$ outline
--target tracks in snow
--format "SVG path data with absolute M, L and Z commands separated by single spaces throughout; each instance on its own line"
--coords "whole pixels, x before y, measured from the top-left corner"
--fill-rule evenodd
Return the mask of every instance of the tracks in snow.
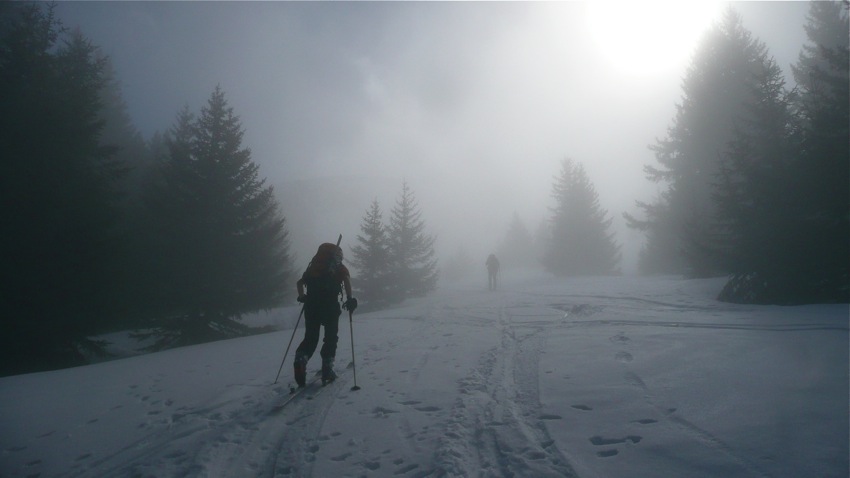
M 459 395 L 449 416 L 443 438 L 439 441 L 436 457 L 437 466 L 451 476 L 503 476 L 564 477 L 577 476 L 564 455 L 557 447 L 547 431 L 545 422 L 562 418 L 557 415 L 544 413 L 539 398 L 538 366 L 540 351 L 544 349 L 545 335 L 543 325 L 512 324 L 512 318 L 501 304 L 498 310 L 498 327 L 500 334 L 500 343 L 483 354 L 477 367 L 459 383 Z

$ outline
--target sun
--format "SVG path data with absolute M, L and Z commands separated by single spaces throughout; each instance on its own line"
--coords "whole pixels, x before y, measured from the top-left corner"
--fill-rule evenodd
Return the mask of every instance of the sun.
M 679 67 L 688 61 L 701 34 L 708 28 L 716 17 L 720 2 L 695 0 L 689 1 L 612 1 L 598 0 L 588 2 L 585 12 L 588 30 L 602 58 L 619 72 L 639 76 L 652 76 Z

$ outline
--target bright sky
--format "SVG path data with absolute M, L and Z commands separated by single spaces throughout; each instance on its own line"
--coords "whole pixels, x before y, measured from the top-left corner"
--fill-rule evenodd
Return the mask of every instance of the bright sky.
M 77 26 L 112 58 L 132 117 L 145 136 L 172 126 L 176 113 L 186 104 L 196 112 L 219 83 L 246 129 L 244 140 L 270 182 L 282 190 L 291 180 L 339 177 L 351 184 L 351 197 L 328 215 L 332 230 L 315 233 L 335 237 L 338 227 L 354 233 L 370 201 L 377 197 L 388 212 L 406 178 L 418 199 L 425 219 L 445 252 L 461 246 L 487 254 L 503 233 L 515 210 L 533 231 L 548 214 L 552 178 L 564 156 L 583 163 L 617 229 L 619 242 L 631 242 L 641 237 L 623 228 L 622 211 L 634 211 L 635 199 L 651 200 L 657 189 L 643 178 L 642 167 L 655 161 L 647 146 L 666 134 L 681 95 L 680 83 L 698 36 L 725 5 L 711 2 L 669 2 L 665 5 L 640 2 L 448 2 L 62 2 L 56 8 L 67 26 Z M 797 2 L 736 2 L 746 27 L 766 43 L 786 72 L 805 41 L 803 29 L 807 5 Z M 291 211 L 294 242 L 301 233 L 296 213 Z M 627 260 L 640 245 L 625 246 Z
M 585 13 L 587 28 L 602 55 L 616 71 L 626 75 L 651 76 L 679 71 L 683 61 L 687 61 L 702 32 L 709 27 L 720 11 L 720 1 L 652 1 L 648 2 L 624 1 L 599 1 L 589 2 Z

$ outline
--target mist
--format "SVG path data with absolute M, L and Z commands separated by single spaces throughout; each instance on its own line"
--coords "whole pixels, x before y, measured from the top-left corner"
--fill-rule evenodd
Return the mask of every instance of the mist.
M 0 302 L 0 475 L 293 476 L 383 475 L 426 476 L 698 476 L 717 469 L 729 476 L 847 476 L 847 305 L 850 300 L 850 95 L 848 2 L 595 2 L 0 2 L 0 184 L 4 258 Z M 345 256 L 323 245 L 340 239 Z
M 583 164 L 611 218 L 623 254 L 622 271 L 633 273 L 642 235 L 625 227 L 621 214 L 633 210 L 635 200 L 649 201 L 659 189 L 643 177 L 642 167 L 654 160 L 647 146 L 666 133 L 681 95 L 680 84 L 701 29 L 708 29 L 715 16 L 703 18 L 689 38 L 670 38 L 667 42 L 691 45 L 680 53 L 656 59 L 658 64 L 647 71 L 626 71 L 599 40 L 601 32 L 588 22 L 589 3 L 555 3 L 95 2 L 61 2 L 55 10 L 66 27 L 78 28 L 112 60 L 130 116 L 144 137 L 169 129 L 183 105 L 197 111 L 218 84 L 226 93 L 246 132 L 242 141 L 281 200 L 297 264 L 307 261 L 317 244 L 344 235 L 346 244 L 353 245 L 361 219 L 373 198 L 387 211 L 393 206 L 404 180 L 411 186 L 442 260 L 463 247 L 481 264 L 500 242 L 515 212 L 532 232 L 550 215 L 552 180 L 565 157 Z M 753 2 L 732 4 L 742 13 L 744 24 L 763 40 L 786 72 L 804 41 L 805 4 L 801 2 Z M 724 5 L 711 2 L 708 13 L 718 15 Z

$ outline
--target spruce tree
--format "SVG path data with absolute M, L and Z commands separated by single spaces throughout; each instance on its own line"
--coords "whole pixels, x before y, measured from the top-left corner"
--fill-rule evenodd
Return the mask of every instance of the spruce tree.
M 801 252 L 796 245 L 796 211 L 802 198 L 791 168 L 799 154 L 799 139 L 797 123 L 792 113 L 791 96 L 786 91 L 782 71 L 773 59 L 765 57 L 762 69 L 754 75 L 753 99 L 746 105 L 747 114 L 738 120 L 735 130 L 735 139 L 730 142 L 721 164 L 716 196 L 719 224 L 726 226 L 721 230 L 728 236 L 725 242 L 729 247 L 724 251 L 733 277 L 719 296 L 723 300 L 739 302 L 783 303 L 793 297 L 797 280 L 794 268 L 789 266 L 795 255 Z
M 807 252 L 793 257 L 800 274 L 801 301 L 850 301 L 850 200 L 850 111 L 850 62 L 848 24 L 848 3 L 831 2 L 811 2 L 806 31 L 808 40 L 792 70 L 799 92 L 798 108 L 803 122 L 802 152 L 794 175 L 800 186 L 800 222 L 796 231 L 801 240 L 800 249 Z
M 145 293 L 150 287 L 151 283 L 145 275 L 139 273 L 151 260 L 148 231 L 150 227 L 143 200 L 145 191 L 150 187 L 155 171 L 154 155 L 131 119 L 111 62 L 107 61 L 104 69 L 106 84 L 101 92 L 103 129 L 99 140 L 102 145 L 114 147 L 114 157 L 126 171 L 117 183 L 120 195 L 118 220 L 116 226 L 116 233 L 119 239 L 119 259 L 112 261 L 109 276 L 113 278 L 111 291 L 103 292 L 109 296 L 115 307 L 121 309 L 115 328 L 134 328 L 136 319 L 149 305 L 149 298 Z
M 357 235 L 357 244 L 351 248 L 353 257 L 350 262 L 358 272 L 354 284 L 357 295 L 364 304 L 379 304 L 387 300 L 387 289 L 389 285 L 387 280 L 388 268 L 388 249 L 386 228 L 383 223 L 382 212 L 376 198 L 366 212 L 360 227 L 362 234 Z
M 102 344 L 89 338 L 106 327 L 111 312 L 108 297 L 111 289 L 110 264 L 116 259 L 117 243 L 113 228 L 118 214 L 116 182 L 123 170 L 114 157 L 114 149 L 99 141 L 103 130 L 101 94 L 105 84 L 104 56 L 78 31 L 60 43 L 61 26 L 54 16 L 52 5 L 30 4 L 3 5 L 4 22 L 0 28 L 0 193 L 4 231 L 0 243 L 5 259 L 0 282 L 0 348 L 3 352 L 0 373 L 14 373 L 79 364 L 85 360 L 81 350 L 99 351 Z
M 401 194 L 392 210 L 388 230 L 388 256 L 390 288 L 390 300 L 400 301 L 410 297 L 423 296 L 436 288 L 438 276 L 434 247 L 436 238 L 425 233 L 425 224 L 414 195 L 407 183 L 403 182 Z
M 153 334 L 157 339 L 155 347 L 180 345 L 235 336 L 249 332 L 247 327 L 238 322 L 243 314 L 281 305 L 291 271 L 287 230 L 272 188 L 259 178 L 258 166 L 252 162 L 250 149 L 241 147 L 243 132 L 239 119 L 228 105 L 221 89 L 217 86 L 197 120 L 186 109 L 180 113 L 167 142 L 169 155 L 164 165 L 161 188 L 152 204 L 162 221 L 161 229 L 165 234 L 160 272 L 166 285 L 161 292 L 168 319 L 158 322 Z
M 696 276 L 708 276 L 727 272 L 729 265 L 723 252 L 728 246 L 716 220 L 715 188 L 721 155 L 734 136 L 734 124 L 745 112 L 745 105 L 752 100 L 752 77 L 764 63 L 767 48 L 743 27 L 740 16 L 729 8 L 721 21 L 709 30 L 700 43 L 683 81 L 683 97 L 667 135 L 652 146 L 658 165 L 645 165 L 647 179 L 667 186 L 657 204 L 637 203 L 638 208 L 644 211 L 644 219 L 627 216 L 629 226 L 651 231 L 647 236 L 648 241 L 662 241 L 661 245 L 648 243 L 645 251 L 680 255 L 678 259 L 653 258 L 659 270 L 666 264 L 673 268 L 660 272 L 685 273 Z
M 558 276 L 599 275 L 617 273 L 620 257 L 619 248 L 609 230 L 613 218 L 606 217 L 608 212 L 600 207 L 597 194 L 582 165 L 565 158 L 561 165 L 561 170 L 553 184 L 552 195 L 556 203 L 552 209 L 551 234 L 544 260 L 545 269 Z
M 642 209 L 646 219 L 640 220 L 627 213 L 622 213 L 628 227 L 644 232 L 645 240 L 638 258 L 638 272 L 642 274 L 661 274 L 673 271 L 681 271 L 685 269 L 683 257 L 678 253 L 680 241 L 673 222 L 669 196 L 669 192 L 663 192 L 651 203 L 640 201 L 636 202 L 637 206 Z

